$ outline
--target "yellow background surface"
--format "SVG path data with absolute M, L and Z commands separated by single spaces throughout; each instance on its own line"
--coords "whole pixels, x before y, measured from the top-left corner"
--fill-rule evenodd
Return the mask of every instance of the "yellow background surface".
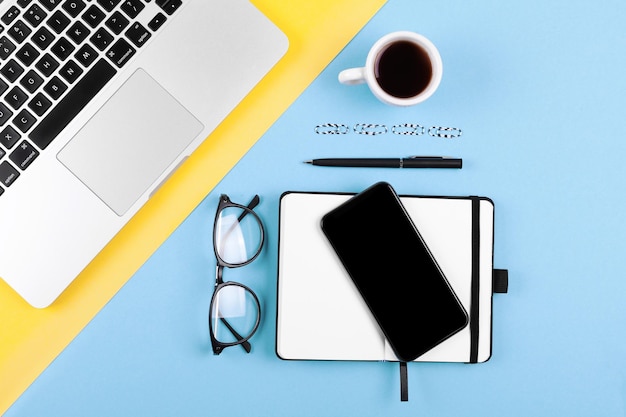
M 254 4 L 274 21 L 288 36 L 290 44 L 287 54 L 236 109 L 226 119 L 132 220 L 49 308 L 40 310 L 30 307 L 0 279 L 0 414 L 4 413 L 19 396 L 72 340 L 224 176 L 376 12 L 386 0 L 252 0 Z

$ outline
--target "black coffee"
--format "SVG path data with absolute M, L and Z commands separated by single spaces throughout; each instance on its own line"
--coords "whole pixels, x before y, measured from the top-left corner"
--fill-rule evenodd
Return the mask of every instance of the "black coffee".
M 384 91 L 393 96 L 400 98 L 408 98 L 416 96 L 420 93 L 427 87 L 431 80 L 433 72 L 431 62 L 427 52 L 416 44 L 408 41 L 399 41 L 393 43 L 379 53 L 375 66 L 375 73 L 378 83 Z

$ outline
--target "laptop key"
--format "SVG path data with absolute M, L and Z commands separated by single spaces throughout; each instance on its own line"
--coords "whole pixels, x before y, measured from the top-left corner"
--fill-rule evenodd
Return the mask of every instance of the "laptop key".
M 58 68 L 59 64 L 50 54 L 46 53 L 36 64 L 35 66 L 43 75 L 47 77 L 51 76 L 54 71 Z
M 31 101 L 29 102 L 28 107 L 38 116 L 42 116 L 51 106 L 52 102 L 46 98 L 46 96 L 42 93 L 37 93 Z
M 2 22 L 8 25 L 10 24 L 16 19 L 20 12 L 19 10 L 16 6 L 12 6 L 0 19 Z
M 105 24 L 114 34 L 118 35 L 127 27 L 130 22 L 117 10 L 105 23 Z
M 37 157 L 40 153 L 29 142 L 24 141 L 10 154 L 9 159 L 22 170 L 25 170 Z
M 145 7 L 141 0 L 125 0 L 121 6 L 121 10 L 125 13 L 132 19 L 136 18 L 138 15 Z
M 43 21 L 47 16 L 46 12 L 41 8 L 35 4 L 29 8 L 24 15 L 24 19 L 30 23 L 34 27 L 36 27 L 43 22 Z
M 153 31 L 155 31 L 159 29 L 165 22 L 167 18 L 164 14 L 159 12 L 159 13 L 152 18 L 148 24 L 148 27 Z
M 76 17 L 86 6 L 85 2 L 82 0 L 67 0 L 64 4 L 63 2 L 62 8 L 72 17 Z
M 53 76 L 43 89 L 51 98 L 55 100 L 59 99 L 68 87 L 62 80 L 56 76 Z
M 4 98 L 5 102 L 6 102 L 15 110 L 19 109 L 24 103 L 28 98 L 27 94 L 23 90 L 16 86 L 10 90 L 8 94 Z
M 44 80 L 37 72 L 33 70 L 29 70 L 24 77 L 20 80 L 20 84 L 30 93 L 33 93 L 43 84 Z
M 28 137 L 41 149 L 45 149 L 58 135 L 107 83 L 117 72 L 113 66 L 103 59 L 100 59 L 57 104 L 50 112 L 33 130 Z
M 39 1 L 48 11 L 52 11 L 55 8 L 60 4 L 62 0 L 39 0 Z
M 21 43 L 29 36 L 32 31 L 23 21 L 19 20 L 8 30 L 8 35 L 12 37 L 17 43 Z
M 17 50 L 16 57 L 26 66 L 30 66 L 40 54 L 33 45 L 28 42 L 18 51 Z
M 156 4 L 164 10 L 168 15 L 172 15 L 182 4 L 182 0 L 156 0 Z
M 106 16 L 104 12 L 96 5 L 91 5 L 87 10 L 82 16 L 82 18 L 90 27 L 95 29 L 101 22 Z
M 77 21 L 70 27 L 66 33 L 68 37 L 72 39 L 76 44 L 82 43 L 87 37 L 90 33 L 89 29 L 81 22 Z
M 17 114 L 17 116 L 13 120 L 13 124 L 20 130 L 25 133 L 33 126 L 36 121 L 36 119 L 28 110 L 24 109 Z
M 9 187 L 20 175 L 18 171 L 7 161 L 3 161 L 0 165 L 0 183 L 6 187 Z
M 89 44 L 84 44 L 78 51 L 74 56 L 76 60 L 80 63 L 85 67 L 90 66 L 97 57 L 97 53 Z
M 117 41 L 106 53 L 107 57 L 118 67 L 120 68 L 127 63 L 136 51 L 126 40 L 122 38 Z
M 31 39 L 32 41 L 39 49 L 44 50 L 52 43 L 54 39 L 54 35 L 45 27 L 41 27 L 33 36 Z
M 47 25 L 51 28 L 58 34 L 59 34 L 68 26 L 71 21 L 61 10 L 57 10 L 47 21 Z
M 10 118 L 13 114 L 9 108 L 3 103 L 0 102 L 0 126 L 3 126 Z M 4 136 L 0 136 L 0 143 L 1 143 L 7 147 L 9 143 L 12 147 L 12 144 L 10 141 L 10 138 L 5 138 Z
M 2 36 L 1 38 L 0 36 L 0 59 L 4 60 L 8 58 L 12 52 L 16 49 L 16 47 L 11 40 L 9 40 L 6 36 Z
M 138 22 L 135 22 L 125 33 L 126 36 L 135 46 L 140 47 L 144 45 L 151 36 L 150 32 Z
M 51 48 L 51 51 L 62 61 L 68 58 L 75 49 L 71 42 L 65 38 L 61 37 Z
M 59 74 L 69 83 L 72 84 L 76 81 L 83 71 L 75 61 L 70 60 L 59 70 Z
M 101 27 L 94 34 L 90 39 L 90 42 L 95 46 L 101 51 L 107 48 L 114 38 L 107 30 Z
M 10 59 L 0 70 L 0 72 L 10 83 L 15 82 L 20 75 L 24 72 L 24 68 L 18 63 L 14 59 Z
M 120 1 L 121 0 L 97 0 L 97 3 L 102 7 L 108 12 L 112 11 L 115 7 Z
M 0 134 L 0 142 L 5 148 L 10 149 L 14 146 L 21 137 L 21 135 L 9 124 Z

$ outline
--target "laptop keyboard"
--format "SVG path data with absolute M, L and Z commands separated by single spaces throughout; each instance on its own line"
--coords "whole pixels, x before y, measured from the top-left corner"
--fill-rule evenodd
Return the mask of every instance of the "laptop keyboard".
M 182 5 L 182 0 L 17 0 L 0 18 L 0 197 L 91 100 L 131 59 Z

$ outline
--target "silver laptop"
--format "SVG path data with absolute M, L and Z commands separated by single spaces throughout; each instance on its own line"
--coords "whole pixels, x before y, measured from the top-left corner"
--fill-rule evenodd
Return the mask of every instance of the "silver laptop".
M 50 305 L 149 198 L 162 182 L 215 128 L 285 53 L 289 44 L 285 35 L 247 0 L 0 0 L 0 276 L 32 306 L 41 308 Z

